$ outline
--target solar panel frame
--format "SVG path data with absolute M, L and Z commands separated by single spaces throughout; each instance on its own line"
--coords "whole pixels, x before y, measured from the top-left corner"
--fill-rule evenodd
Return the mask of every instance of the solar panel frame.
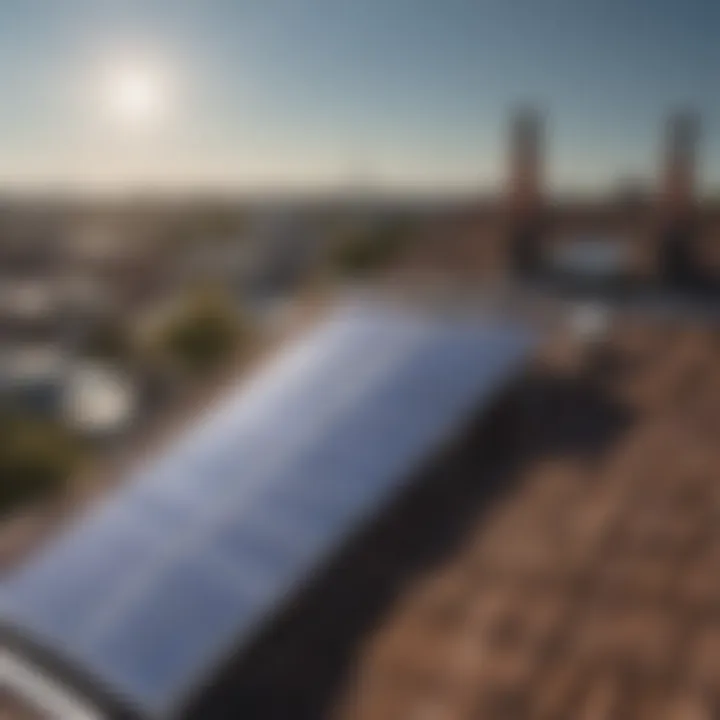
M 139 687 L 140 682 L 121 678 L 99 651 L 124 616 L 127 630 L 128 614 L 153 605 L 143 593 L 143 582 L 152 588 L 152 572 L 117 594 L 91 618 L 78 647 L 76 633 L 69 638 L 31 617 L 16 614 L 19 626 L 46 638 L 50 643 L 66 642 L 76 664 L 87 666 L 152 717 L 169 717 L 236 647 L 243 627 L 251 627 L 284 599 L 308 571 L 329 555 L 343 534 L 399 490 L 418 464 L 450 437 L 469 413 L 517 372 L 534 343 L 531 332 L 514 325 L 432 320 L 405 311 L 351 307 L 342 310 L 278 360 L 251 384 L 234 391 L 199 427 L 148 469 L 139 471 L 129 486 L 87 520 L 86 525 L 128 521 L 136 510 L 142 519 L 152 501 L 166 517 L 153 528 L 159 537 L 155 570 L 172 574 L 174 568 L 203 559 L 217 573 L 230 573 L 240 556 L 218 552 L 217 543 L 226 529 L 240 531 L 239 537 L 276 557 L 281 570 L 273 574 L 265 563 L 267 555 L 254 559 L 244 546 L 247 564 L 234 580 L 239 603 L 250 573 L 269 576 L 265 594 L 249 597 L 245 622 L 236 612 L 234 627 L 225 627 L 226 641 L 198 651 L 193 663 L 161 692 Z M 235 488 L 237 495 L 222 495 L 188 514 L 190 496 L 177 495 L 213 452 L 221 452 L 240 430 L 247 433 L 230 450 L 229 460 L 237 464 L 244 451 L 253 459 L 240 473 L 254 482 Z M 284 455 L 257 455 L 263 439 L 251 432 L 264 422 L 269 439 L 286 446 Z M 375 485 L 356 483 L 354 496 L 336 477 L 349 462 L 357 477 L 374 478 Z M 362 351 L 371 350 L 350 383 L 342 380 L 349 361 Z M 390 446 L 363 459 L 361 451 L 371 437 Z M 293 408 L 290 424 L 282 426 L 283 409 Z M 382 416 L 387 426 L 379 434 L 372 421 Z M 305 547 L 293 533 L 293 522 L 297 531 L 305 528 Z M 308 417 L 307 402 L 314 399 L 317 416 Z M 335 486 L 343 488 L 328 500 L 323 494 Z M 7 605 L 0 602 L 0 618 L 8 614 Z M 170 543 L 164 533 L 175 531 L 175 540 Z M 261 479 L 274 479 L 274 485 L 264 486 Z M 189 523 L 190 530 L 181 532 L 183 521 Z M 41 558 L 34 568 L 49 560 Z M 335 446 L 344 437 L 344 447 Z

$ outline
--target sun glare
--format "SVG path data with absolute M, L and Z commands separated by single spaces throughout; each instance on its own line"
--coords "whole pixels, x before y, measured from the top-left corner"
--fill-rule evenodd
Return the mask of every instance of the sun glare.
M 160 72 L 150 66 L 134 65 L 113 67 L 108 73 L 104 82 L 105 110 L 115 123 L 132 128 L 147 128 L 156 125 L 166 112 L 169 100 L 167 82 Z

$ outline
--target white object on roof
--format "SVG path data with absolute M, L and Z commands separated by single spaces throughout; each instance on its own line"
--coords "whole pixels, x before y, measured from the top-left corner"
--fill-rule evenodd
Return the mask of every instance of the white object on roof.
M 118 370 L 106 365 L 97 363 L 84 363 L 69 371 L 63 399 L 63 412 L 70 425 L 82 433 L 95 434 L 106 434 L 119 432 L 127 428 L 134 418 L 137 407 L 137 391 L 130 377 Z

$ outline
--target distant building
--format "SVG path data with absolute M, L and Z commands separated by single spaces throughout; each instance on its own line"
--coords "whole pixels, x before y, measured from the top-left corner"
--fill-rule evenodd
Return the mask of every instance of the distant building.
M 58 415 L 70 358 L 63 350 L 52 344 L 5 345 L 0 351 L 0 397 L 4 404 L 34 412 L 40 415 L 49 417 Z

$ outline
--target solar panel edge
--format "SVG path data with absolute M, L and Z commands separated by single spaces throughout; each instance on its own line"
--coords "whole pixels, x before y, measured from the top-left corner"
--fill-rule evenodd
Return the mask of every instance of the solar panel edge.
M 7 651 L 33 663 L 42 673 L 50 675 L 56 680 L 62 682 L 76 694 L 104 720 L 153 720 L 141 707 L 136 706 L 125 697 L 104 678 L 88 669 L 84 661 L 68 650 L 59 650 L 54 644 L 45 642 L 42 635 L 30 637 L 20 629 L 0 619 L 0 644 Z
M 182 705 L 183 699 L 189 692 L 188 688 L 194 687 L 197 684 L 189 681 L 182 690 L 180 699 L 171 699 L 166 703 L 161 703 L 155 706 L 149 711 L 153 717 L 160 717 L 171 716 L 175 708 Z M 216 661 L 209 658 L 204 662 L 203 667 L 207 667 L 207 671 L 206 675 L 211 677 L 216 668 L 223 662 L 220 651 L 209 653 L 217 656 Z M 524 348 L 523 343 L 519 344 L 515 343 L 514 351 L 517 363 L 521 362 L 523 354 L 529 349 L 531 343 L 528 339 Z M 504 368 L 504 372 L 500 373 L 499 377 L 502 383 L 506 382 L 514 374 L 514 363 L 509 363 L 509 367 Z M 237 645 L 237 638 L 233 638 L 228 641 L 229 645 L 229 652 L 234 652 Z M 401 492 L 403 485 L 393 489 L 393 492 Z M 456 418 L 456 425 L 462 424 L 462 418 Z M 452 435 L 452 428 L 448 428 L 447 435 Z M 430 327 L 427 323 L 423 323 L 422 328 Z M 445 442 L 445 438 L 441 438 L 439 443 Z M 322 562 L 324 558 L 318 558 L 318 563 Z M 373 508 L 369 508 L 366 512 L 370 513 Z M 410 476 L 411 472 L 406 472 L 405 475 Z M 457 331 L 462 334 L 462 327 Z M 393 318 L 393 322 L 397 322 L 397 318 Z M 328 551 L 329 555 L 332 551 L 332 547 Z M 417 460 L 422 463 L 422 457 Z M 108 684 L 107 677 L 104 682 Z M 383 322 L 389 322 L 386 318 Z M 468 407 L 473 406 L 470 402 Z M 493 372 L 497 373 L 497 368 Z M 150 704 L 146 706 L 150 709 Z M 358 520 L 356 524 L 362 521 Z

